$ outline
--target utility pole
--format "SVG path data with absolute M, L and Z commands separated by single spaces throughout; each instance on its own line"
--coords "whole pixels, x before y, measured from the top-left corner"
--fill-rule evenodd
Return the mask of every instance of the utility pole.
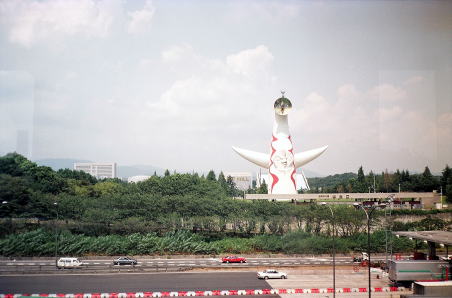
M 374 173 L 374 178 L 373 176 L 374 180 L 373 186 L 374 192 L 375 194 L 376 192 L 376 177 Z

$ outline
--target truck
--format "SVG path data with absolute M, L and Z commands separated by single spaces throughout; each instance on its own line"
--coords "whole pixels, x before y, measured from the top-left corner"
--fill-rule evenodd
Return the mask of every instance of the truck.
M 391 281 L 395 283 L 410 283 L 414 281 L 425 280 L 439 280 L 450 279 L 450 274 L 451 264 L 449 261 L 441 260 L 390 260 L 388 266 L 388 276 Z

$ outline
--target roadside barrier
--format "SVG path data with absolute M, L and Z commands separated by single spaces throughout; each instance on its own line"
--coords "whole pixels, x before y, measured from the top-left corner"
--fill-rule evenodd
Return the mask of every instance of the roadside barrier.
M 294 289 L 257 289 L 235 290 L 223 290 L 201 291 L 174 291 L 152 292 L 105 293 L 70 293 L 64 294 L 60 293 L 56 294 L 46 294 L 42 293 L 38 294 L 0 294 L 0 298 L 18 298 L 22 296 L 35 297 L 77 298 L 150 298 L 190 296 L 226 296 L 249 295 L 263 295 L 286 294 L 293 294 L 310 293 L 314 294 L 333 293 L 335 289 L 329 288 L 312 288 L 308 289 L 296 288 Z M 370 292 L 395 292 L 406 291 L 410 289 L 403 287 L 372 287 Z M 369 290 L 366 288 L 336 288 L 336 293 L 345 293 L 358 292 L 365 293 Z

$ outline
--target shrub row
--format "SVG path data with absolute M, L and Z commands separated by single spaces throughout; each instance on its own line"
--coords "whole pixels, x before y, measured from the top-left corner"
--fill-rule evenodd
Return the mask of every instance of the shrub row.
M 261 235 L 250 238 L 227 238 L 211 241 L 199 235 L 186 231 L 176 231 L 167 233 L 163 236 L 159 236 L 153 233 L 145 234 L 132 234 L 127 236 L 111 235 L 95 237 L 91 236 L 78 235 L 65 231 L 58 235 L 50 230 L 38 229 L 33 231 L 17 234 L 12 234 L 0 240 L 0 254 L 4 256 L 54 256 L 56 247 L 56 241 L 58 236 L 58 255 L 76 256 L 93 255 L 140 255 L 163 254 L 204 254 L 255 253 L 266 252 L 296 254 L 324 254 L 332 252 L 332 237 L 318 236 L 303 232 L 291 232 L 283 236 L 269 235 Z M 363 251 L 367 249 L 367 234 L 359 234 L 351 237 L 342 237 L 336 238 L 336 252 L 345 253 L 356 251 Z M 413 247 L 413 243 L 407 239 L 388 236 L 394 252 L 410 251 Z M 385 231 L 377 231 L 371 235 L 372 252 L 385 252 Z

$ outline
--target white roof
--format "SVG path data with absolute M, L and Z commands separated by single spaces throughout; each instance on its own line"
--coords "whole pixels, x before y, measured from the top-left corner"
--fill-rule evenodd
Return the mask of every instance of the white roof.
M 130 183 L 135 183 L 144 181 L 150 178 L 152 176 L 140 175 L 136 175 L 138 176 L 133 176 L 128 178 L 127 181 Z

